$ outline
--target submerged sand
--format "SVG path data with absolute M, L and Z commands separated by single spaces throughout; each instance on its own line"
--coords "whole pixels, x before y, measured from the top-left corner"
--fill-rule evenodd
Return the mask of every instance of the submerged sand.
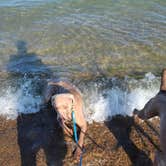
M 63 133 L 56 120 L 56 116 L 55 112 L 47 111 L 41 111 L 35 114 L 21 115 L 15 120 L 7 120 L 1 117 L 0 120 L 0 165 L 3 166 L 43 166 L 58 166 L 62 165 L 67 166 L 79 165 L 74 159 L 73 161 L 72 152 L 75 147 L 75 145 L 71 138 L 63 135 Z M 88 131 L 85 140 L 85 147 L 86 151 L 83 156 L 83 166 L 147 166 L 151 166 L 154 159 L 154 151 L 159 148 L 159 119 L 157 118 L 145 122 L 134 119 L 131 117 L 124 117 L 120 115 L 117 115 L 109 121 L 104 123 L 94 123 L 88 125 Z

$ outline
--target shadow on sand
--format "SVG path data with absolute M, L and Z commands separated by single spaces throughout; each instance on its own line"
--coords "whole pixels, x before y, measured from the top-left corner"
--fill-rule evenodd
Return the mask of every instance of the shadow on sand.
M 41 165 L 56 166 L 61 166 L 66 153 L 66 146 L 64 142 L 64 136 L 62 130 L 59 126 L 56 115 L 55 111 L 51 110 L 42 110 L 38 112 L 31 114 L 20 114 L 17 119 L 18 142 L 19 148 L 20 146 L 21 164 L 23 166 L 33 166 L 37 165 L 37 160 L 36 158 L 39 151 L 41 148 L 44 151 L 46 164 L 44 163 Z M 22 82 L 23 85 L 28 79 L 35 79 L 36 73 L 39 77 L 39 78 L 47 76 L 51 77 L 52 73 L 48 66 L 42 63 L 41 59 L 39 58 L 37 54 L 33 53 L 28 53 L 27 47 L 27 43 L 21 40 L 16 43 L 17 50 L 17 54 L 11 55 L 8 63 L 6 67 L 9 74 L 9 79 L 15 80 L 12 85 L 18 88 L 20 85 L 17 80 L 19 78 L 16 76 L 22 77 L 21 78 L 25 76 L 25 73 L 27 79 Z M 40 87 L 33 87 L 34 90 L 38 88 L 38 91 L 42 91 L 43 86 L 36 84 Z M 40 84 L 43 84 L 47 82 L 43 83 L 41 78 Z M 19 111 L 24 112 L 24 109 Z M 17 102 L 16 105 L 20 105 Z
M 22 166 L 35 166 L 36 164 L 36 156 L 39 150 L 42 149 L 44 150 L 46 159 L 46 162 L 48 166 L 61 166 L 66 153 L 66 146 L 64 142 L 64 138 L 62 130 L 59 126 L 57 121 L 56 119 L 56 115 L 55 111 L 45 110 L 39 112 L 38 113 L 25 115 L 25 114 L 20 115 L 17 119 L 18 139 L 18 143 L 20 147 L 21 159 Z
M 120 147 L 122 147 L 128 156 L 133 166 L 152 166 L 152 161 L 144 151 L 139 149 L 130 138 L 131 128 L 132 127 L 134 127 L 138 133 L 146 137 L 149 135 L 139 126 L 139 125 L 135 123 L 133 118 L 128 116 L 116 115 L 118 116 L 113 117 L 111 121 L 105 123 L 109 129 L 113 134 L 117 140 L 117 145 L 115 146 L 115 150 L 119 148 Z M 149 138 L 150 140 L 150 135 Z

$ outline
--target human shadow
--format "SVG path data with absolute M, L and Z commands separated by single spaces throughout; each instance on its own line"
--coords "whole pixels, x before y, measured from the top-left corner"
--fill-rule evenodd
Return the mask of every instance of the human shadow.
M 6 67 L 6 70 L 12 74 L 28 74 L 30 75 L 35 74 L 39 74 L 44 75 L 42 74 L 49 75 L 49 77 L 52 73 L 50 69 L 47 65 L 43 64 L 42 61 L 36 53 L 32 52 L 28 52 L 27 46 L 27 42 L 23 40 L 18 40 L 15 45 L 16 45 L 17 51 L 17 53 L 12 55 L 10 55 L 8 63 Z
M 133 118 L 128 116 L 116 115 L 118 116 L 113 117 L 111 121 L 109 121 L 105 122 L 105 123 L 109 129 L 113 134 L 117 140 L 117 144 L 116 144 L 114 149 L 116 150 L 117 148 L 122 147 L 127 154 L 130 160 L 131 161 L 133 166 L 142 166 L 142 165 L 146 166 L 150 166 L 152 165 L 152 161 L 151 160 L 148 156 L 144 151 L 139 149 L 130 138 L 131 128 L 133 126 L 135 126 L 135 123 Z
M 17 119 L 18 141 L 18 143 L 20 147 L 21 161 L 21 165 L 24 166 L 36 166 L 36 160 L 37 154 L 40 149 L 43 149 L 45 154 L 46 162 L 48 166 L 59 166 L 63 165 L 63 160 L 65 156 L 66 152 L 66 146 L 64 142 L 64 139 L 63 132 L 60 126 L 58 125 L 56 112 L 53 110 L 43 110 L 39 112 L 34 114 L 21 114 Z M 45 161 L 41 161 L 39 162 L 43 162 Z
M 57 121 L 57 116 L 55 111 L 51 109 L 41 109 L 37 107 L 35 108 L 41 110 L 37 113 L 25 114 L 20 112 L 17 118 L 17 135 L 18 144 L 20 149 L 21 163 L 22 166 L 34 166 L 37 164 L 37 160 L 42 160 L 42 157 L 37 158 L 39 152 L 40 154 L 40 149 L 43 149 L 45 158 L 46 162 L 48 166 L 61 166 L 67 150 L 64 141 L 64 137 L 63 132 Z M 10 56 L 9 61 L 6 68 L 9 73 L 9 79 L 14 80 L 14 82 L 12 82 L 12 86 L 26 92 L 21 95 L 25 99 L 22 104 L 31 104 L 32 98 L 27 96 L 30 94 L 30 96 L 39 96 L 43 95 L 43 90 L 47 83 L 46 79 L 52 76 L 52 72 L 48 66 L 42 63 L 41 59 L 39 57 L 36 53 L 29 53 L 27 49 L 27 44 L 24 40 L 19 40 L 16 44 L 17 49 L 17 53 Z M 15 108 L 21 112 L 26 112 L 26 107 L 27 106 L 20 107 L 20 100 L 15 104 L 17 108 Z M 32 84 L 28 85 L 28 87 L 26 83 L 30 79 L 32 80 Z M 26 100 L 23 95 L 27 95 Z M 20 108 L 25 110 L 19 110 Z M 21 86 L 24 84 L 25 86 Z

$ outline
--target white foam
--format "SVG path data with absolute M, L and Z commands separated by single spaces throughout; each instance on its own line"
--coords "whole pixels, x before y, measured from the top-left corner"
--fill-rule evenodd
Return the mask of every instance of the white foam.
M 144 79 L 138 81 L 136 80 L 130 80 L 127 85 L 135 86 L 129 91 L 128 89 L 124 90 L 121 88 L 117 86 L 113 86 L 111 89 L 103 91 L 103 94 L 99 93 L 97 86 L 95 86 L 96 88 L 92 94 L 89 90 L 88 96 L 90 96 L 88 99 L 88 104 L 86 104 L 86 112 L 85 114 L 88 121 L 90 122 L 94 121 L 99 122 L 103 122 L 103 121 L 108 119 L 108 118 L 118 114 L 127 115 L 131 116 L 134 108 L 141 109 L 144 107 L 145 103 L 157 93 L 159 89 L 159 82 L 155 76 L 150 73 L 146 74 Z
M 26 113 L 24 114 L 30 113 L 34 113 L 39 111 L 39 104 L 41 101 L 41 97 L 39 96 L 35 96 L 31 93 L 31 89 L 29 92 L 28 88 L 29 90 L 32 86 L 32 81 L 30 80 L 26 80 L 21 86 L 20 88 L 15 91 L 11 86 L 1 95 L 0 100 L 0 115 L 4 116 L 8 119 L 13 119 L 17 118 L 18 114 L 21 113 Z
M 108 89 L 100 90 L 103 85 L 102 83 L 93 83 L 87 88 L 83 91 L 85 103 L 85 113 L 86 119 L 90 122 L 96 121 L 97 122 L 102 122 L 113 116 L 117 114 L 128 115 L 132 115 L 133 108 L 142 109 L 146 102 L 158 92 L 159 86 L 159 79 L 152 74 L 147 72 L 144 79 L 140 80 L 128 79 L 121 80 L 120 85 L 124 85 L 121 87 L 117 84 L 109 85 L 111 86 L 106 88 Z M 13 87 L 9 86 L 5 92 L 0 96 L 0 115 L 5 116 L 9 119 L 16 119 L 19 113 L 34 113 L 39 111 L 39 105 L 41 102 L 42 96 L 37 96 L 33 94 L 33 88 L 34 86 L 31 79 L 25 79 L 18 90 L 13 90 Z M 113 78 L 113 82 L 117 83 L 117 80 Z

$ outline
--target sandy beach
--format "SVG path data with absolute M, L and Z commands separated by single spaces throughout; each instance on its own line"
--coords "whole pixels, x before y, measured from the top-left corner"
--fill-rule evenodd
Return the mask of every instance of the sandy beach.
M 41 111 L 35 114 L 21 115 L 15 120 L 6 120 L 5 118 L 1 118 L 0 123 L 0 142 L 1 146 L 0 151 L 0 166 L 18 166 L 22 164 L 24 166 L 31 166 L 35 165 L 40 166 L 58 166 L 62 165 L 67 166 L 79 165 L 72 157 L 72 152 L 75 148 L 75 144 L 72 139 L 64 135 L 56 120 L 56 116 L 54 112 L 48 111 Z M 85 147 L 86 151 L 83 156 L 83 166 L 121 166 L 123 165 L 128 166 L 151 166 L 154 159 L 154 153 L 157 148 L 159 148 L 159 118 L 152 119 L 154 120 L 144 122 L 130 117 L 125 117 L 118 115 L 111 120 L 104 123 L 94 123 L 88 125 L 88 131 L 85 140 Z

